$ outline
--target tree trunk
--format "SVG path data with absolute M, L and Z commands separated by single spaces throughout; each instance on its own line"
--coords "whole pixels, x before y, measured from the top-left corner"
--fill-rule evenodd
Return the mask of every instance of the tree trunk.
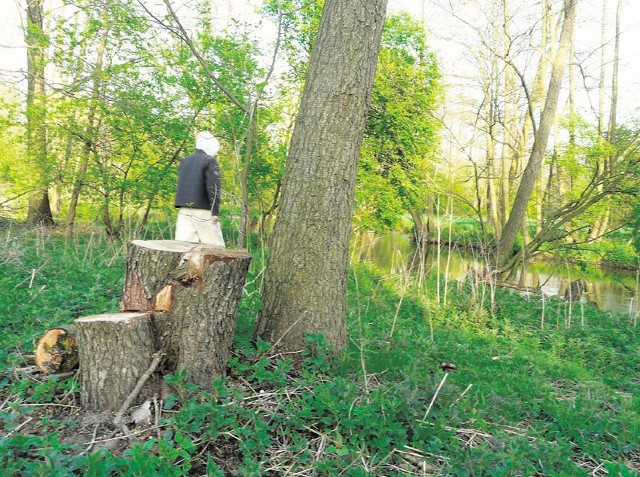
M 607 129 L 607 138 L 609 145 L 604 162 L 606 175 L 613 175 L 616 168 L 616 154 L 615 149 L 616 139 L 617 117 L 618 87 L 620 35 L 620 24 L 621 18 L 622 0 L 618 0 L 616 15 L 614 56 L 611 89 L 611 97 L 609 123 Z M 610 200 L 605 200 L 605 209 L 602 214 L 598 223 L 597 238 L 603 237 L 609 227 L 612 212 Z
M 512 207 L 510 215 L 498 244 L 496 264 L 501 267 L 508 263 L 520 227 L 524 218 L 531 194 L 535 186 L 537 176 L 545 154 L 549 134 L 555 117 L 558 99 L 564 74 L 569 57 L 569 50 L 573 27 L 575 20 L 576 0 L 565 0 L 564 19 L 558 51 L 553 63 L 551 76 L 540 123 L 535 135 L 533 147 Z
M 244 159 L 241 177 L 242 214 L 240 227 L 238 236 L 237 245 L 240 248 L 246 248 L 249 226 L 250 217 L 249 202 L 249 192 L 248 181 L 251 159 L 255 138 L 257 102 L 253 107 L 249 115 L 248 134 L 247 132 L 246 149 L 244 155 Z
M 270 257 L 265 276 L 264 307 L 259 317 L 256 334 L 282 351 L 298 351 L 305 347 L 305 334 L 322 334 L 330 345 L 340 349 L 346 347 L 346 289 L 349 259 L 349 241 L 353 212 L 357 160 L 369 106 L 386 8 L 387 0 L 326 0 L 319 30 L 311 57 L 309 70 L 292 138 L 283 183 L 282 196 L 272 238 Z
M 27 46 L 27 106 L 26 110 L 27 122 L 27 156 L 32 167 L 35 185 L 35 191 L 30 195 L 28 208 L 27 223 L 50 226 L 54 224 L 48 193 L 47 162 L 47 145 L 45 113 L 46 109 L 45 75 L 46 57 L 46 42 L 43 23 L 44 9 L 43 0 L 28 0 L 27 5 L 27 25 L 25 39 Z
M 53 215 L 52 213 L 49 196 L 49 190 L 46 188 L 39 188 L 29 196 L 27 223 L 34 225 L 39 225 L 50 226 L 54 225 Z
M 615 36 L 614 51 L 614 60 L 612 76 L 611 99 L 610 118 L 608 128 L 608 139 L 611 145 L 616 145 L 617 114 L 618 97 L 619 89 L 618 82 L 620 59 L 620 43 L 622 7 L 622 0 L 618 0 L 616 12 Z
M 607 24 L 608 0 L 603 0 L 602 16 L 601 23 L 601 36 L 600 71 L 598 85 L 598 112 L 597 116 L 598 126 L 598 136 L 597 140 L 598 150 L 598 155 L 597 159 L 599 169 L 603 171 L 607 170 L 607 154 L 605 150 L 605 102 L 606 92 L 605 88 L 607 56 Z M 605 226 L 606 218 L 606 209 L 603 214 L 594 219 L 591 227 L 590 236 L 591 240 L 599 240 Z M 602 193 L 603 189 L 602 183 L 600 183 L 597 188 L 598 193 Z
M 80 363 L 81 403 L 84 408 L 92 410 L 109 411 L 117 411 L 134 388 L 153 360 L 153 355 L 157 351 L 150 313 L 119 313 L 92 316 L 80 318 L 75 321 Z M 158 383 L 157 379 L 149 379 L 138 396 L 138 403 L 152 397 L 157 390 Z
M 104 79 L 103 76 L 103 63 L 104 53 L 110 32 L 110 28 L 108 2 L 105 2 L 103 9 L 103 17 L 102 19 L 104 27 L 98 46 L 96 54 L 96 63 L 92 74 L 93 78 L 93 83 L 91 96 L 87 118 L 87 126 L 85 132 L 83 152 L 78 165 L 75 176 L 67 214 L 67 219 L 65 229 L 65 236 L 72 236 L 75 222 L 77 207 L 81 192 L 86 177 L 91 155 L 94 153 L 95 147 L 96 132 L 95 122 L 100 93 Z
M 120 304 L 121 311 L 146 311 L 153 312 L 155 339 L 166 355 L 165 371 L 188 370 L 191 382 L 203 386 L 209 386 L 213 380 L 225 374 L 235 330 L 236 315 L 251 257 L 246 251 L 220 248 L 204 244 L 178 241 L 138 241 L 129 243 L 126 277 Z

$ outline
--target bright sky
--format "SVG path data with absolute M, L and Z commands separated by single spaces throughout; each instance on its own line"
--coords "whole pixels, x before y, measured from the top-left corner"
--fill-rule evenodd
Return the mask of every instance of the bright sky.
M 458 44 L 468 40 L 464 34 L 464 27 L 439 5 L 448 4 L 449 0 L 389 0 L 389 11 L 403 10 L 424 21 L 429 35 L 427 42 L 435 51 L 445 75 L 445 82 L 454 85 L 463 81 L 463 76 L 474 75 L 478 72 L 466 59 L 470 54 Z M 579 0 L 577 6 L 576 39 L 581 66 L 587 77 L 584 81 L 578 79 L 579 87 L 585 84 L 591 89 L 588 93 L 582 93 L 581 100 L 584 114 L 598 109 L 598 93 L 595 89 L 597 85 L 600 65 L 601 22 L 603 1 L 608 1 L 608 26 L 607 36 L 610 40 L 608 47 L 609 61 L 613 53 L 615 18 L 617 0 Z M 618 123 L 622 122 L 633 117 L 640 118 L 640 56 L 637 51 L 640 44 L 640 0 L 623 0 L 622 12 L 619 81 Z M 539 1 L 525 0 L 510 0 L 510 7 L 516 11 L 519 1 L 539 8 Z M 465 10 L 472 9 L 475 3 L 481 3 L 477 1 L 453 2 L 466 4 Z M 611 85 L 610 70 L 606 79 L 607 88 Z M 595 120 L 594 116 L 586 119 Z
M 466 54 L 458 43 L 460 35 L 460 24 L 456 25 L 451 16 L 438 7 L 438 0 L 389 0 L 389 11 L 394 12 L 402 10 L 407 11 L 420 20 L 425 20 L 429 33 L 428 43 L 437 53 L 447 83 L 455 85 L 461 76 L 471 75 L 474 71 L 464 66 L 470 64 L 465 60 Z M 621 121 L 627 119 L 635 113 L 636 117 L 640 115 L 640 56 L 637 52 L 637 47 L 640 43 L 640 0 L 624 0 L 621 51 L 619 112 Z M 24 0 L 0 0 L 3 11 L 0 17 L 0 82 L 9 79 L 18 80 L 23 76 L 15 73 L 15 70 L 25 69 L 26 55 L 20 27 Z M 602 0 L 580 0 L 577 33 L 585 51 L 595 50 L 600 41 L 600 22 Z M 229 16 L 248 21 L 251 17 L 246 8 L 247 4 L 258 5 L 260 0 L 225 0 L 214 3 L 220 6 L 218 12 L 221 16 Z M 594 86 L 593 81 L 597 81 L 599 53 L 596 52 L 585 60 L 584 66 L 591 77 L 587 79 L 590 86 Z M 616 0 L 609 0 L 610 37 L 613 37 L 613 22 Z M 591 104 L 597 107 L 597 95 L 595 91 L 584 99 L 586 110 Z M 46 8 L 59 4 L 59 0 L 45 0 Z M 187 12 L 179 11 L 182 15 Z

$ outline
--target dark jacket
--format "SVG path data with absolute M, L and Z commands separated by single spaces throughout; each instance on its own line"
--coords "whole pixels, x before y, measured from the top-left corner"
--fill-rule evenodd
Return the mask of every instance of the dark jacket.
M 215 216 L 219 215 L 221 183 L 221 176 L 218 164 L 215 158 L 206 154 L 203 150 L 198 149 L 182 160 L 179 167 L 178 181 L 175 202 L 175 207 L 185 207 L 211 210 L 211 214 Z

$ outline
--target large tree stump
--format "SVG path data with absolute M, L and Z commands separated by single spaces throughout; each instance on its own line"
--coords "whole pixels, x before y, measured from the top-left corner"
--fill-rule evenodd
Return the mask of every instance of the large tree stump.
M 201 386 L 210 386 L 213 380 L 225 374 L 234 335 L 238 306 L 251 257 L 245 250 L 230 250 L 205 244 L 179 241 L 136 241 L 129 243 L 126 276 L 120 303 L 121 311 L 152 311 L 156 339 L 167 358 L 164 367 L 164 371 L 188 370 L 190 381 Z
M 81 400 L 82 406 L 87 409 L 105 411 L 109 410 L 114 411 L 119 409 L 150 365 L 157 348 L 150 313 L 115 313 L 78 318 L 75 322 L 80 364 Z M 157 384 L 152 378 L 138 395 L 138 402 L 142 402 L 157 392 Z

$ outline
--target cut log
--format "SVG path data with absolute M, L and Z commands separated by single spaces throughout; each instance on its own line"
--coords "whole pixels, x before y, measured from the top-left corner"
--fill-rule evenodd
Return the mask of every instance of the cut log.
M 120 303 L 121 310 L 152 312 L 156 340 L 166 356 L 163 371 L 188 370 L 190 382 L 206 387 L 210 386 L 213 380 L 225 374 L 235 330 L 236 315 L 251 257 L 246 250 L 230 250 L 205 244 L 179 241 L 138 241 L 129 243 L 126 276 Z
M 81 402 L 83 407 L 90 410 L 115 411 L 119 409 L 150 365 L 157 350 L 150 313 L 115 313 L 78 318 L 75 322 L 80 364 Z M 158 378 L 149 379 L 139 394 L 137 404 L 154 395 L 158 390 Z
M 75 368 L 78 364 L 78 353 L 77 344 L 75 336 L 76 331 L 73 325 L 52 328 L 46 331 L 39 340 L 35 352 L 35 365 L 42 371 L 49 374 L 64 373 L 68 372 Z

